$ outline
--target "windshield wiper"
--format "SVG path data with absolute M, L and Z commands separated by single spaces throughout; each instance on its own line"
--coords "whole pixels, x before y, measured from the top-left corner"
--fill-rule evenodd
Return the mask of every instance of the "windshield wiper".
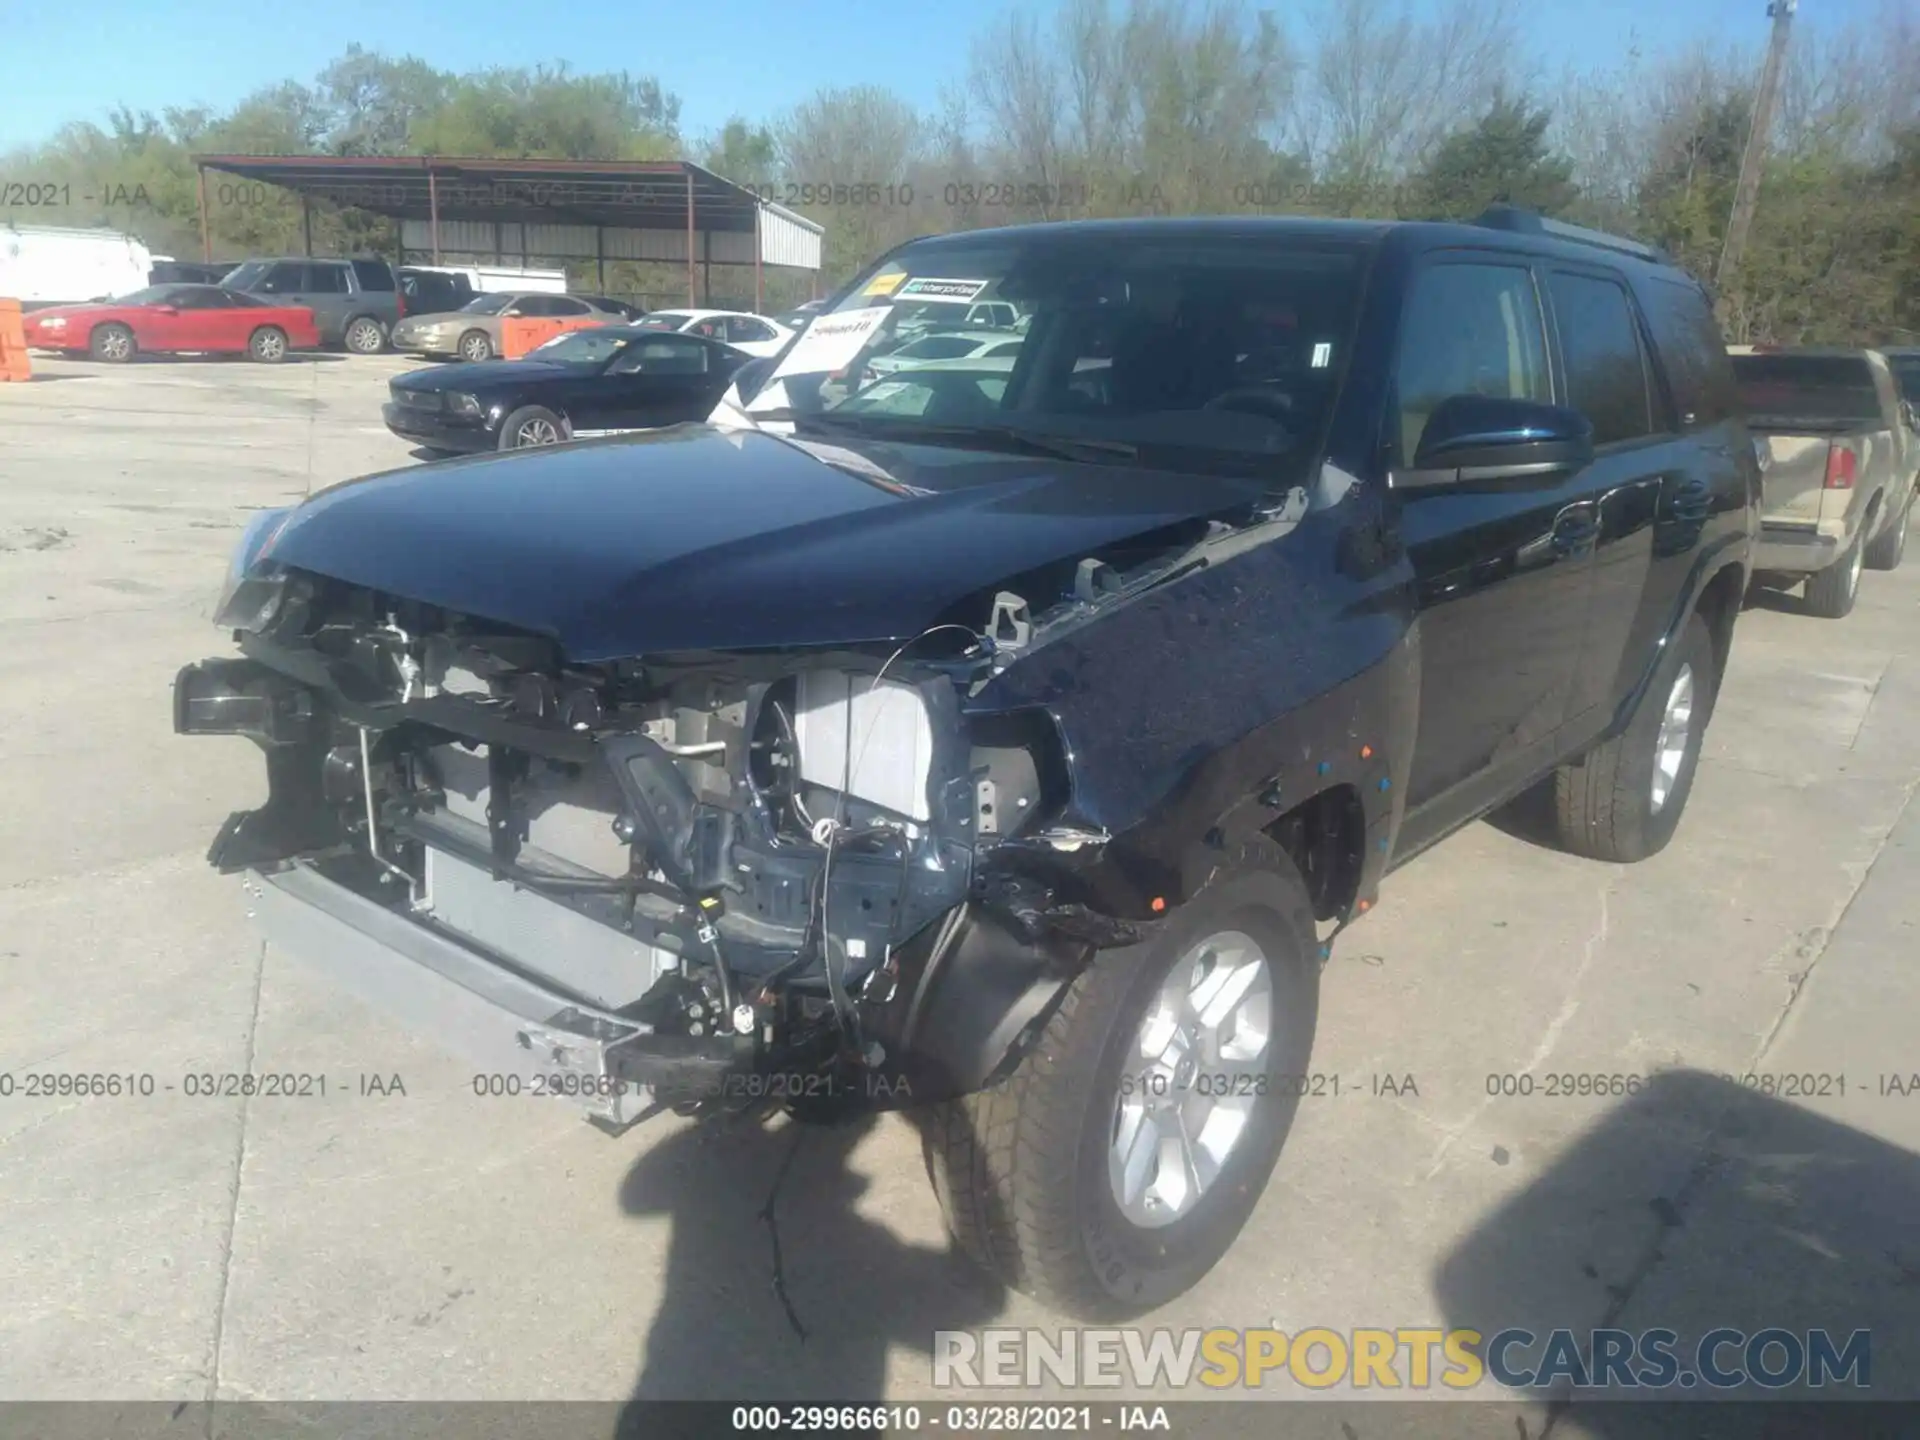
M 1086 462 L 1118 459 L 1132 461 L 1139 459 L 1139 446 L 1127 441 L 1061 436 L 1001 425 L 978 426 L 897 420 L 890 416 L 875 426 L 864 425 L 865 416 L 828 412 L 806 415 L 804 421 L 850 430 L 871 438 L 906 441 L 958 442 L 984 448 L 1013 449 L 1020 452 Z

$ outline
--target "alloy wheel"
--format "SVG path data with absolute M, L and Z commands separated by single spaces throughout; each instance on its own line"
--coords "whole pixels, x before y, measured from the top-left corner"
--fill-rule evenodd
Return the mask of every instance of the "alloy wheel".
M 1160 1228 L 1188 1215 L 1218 1177 L 1248 1127 L 1255 1105 L 1263 1098 L 1274 1017 L 1274 995 L 1267 957 L 1258 942 L 1241 931 L 1215 933 L 1190 948 L 1173 966 L 1131 1042 L 1115 1106 L 1108 1162 L 1113 1198 L 1124 1217 L 1141 1228 Z

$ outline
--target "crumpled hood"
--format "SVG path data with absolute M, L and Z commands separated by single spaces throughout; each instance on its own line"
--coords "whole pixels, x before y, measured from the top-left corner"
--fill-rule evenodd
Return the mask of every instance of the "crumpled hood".
M 1235 511 L 1256 500 L 1262 488 L 1256 481 L 865 440 L 804 441 L 685 425 L 630 438 L 479 457 L 372 476 L 328 489 L 296 509 L 269 549 L 275 562 L 550 636 L 578 663 L 674 651 L 850 644 L 909 639 L 968 594 L 1026 570 L 1186 519 Z

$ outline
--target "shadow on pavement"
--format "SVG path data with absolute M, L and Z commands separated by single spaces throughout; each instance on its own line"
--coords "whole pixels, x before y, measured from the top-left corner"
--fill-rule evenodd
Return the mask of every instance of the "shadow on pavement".
M 1842 1378 L 1821 1390 L 1749 1383 L 1722 1390 L 1702 1379 L 1661 1390 L 1610 1388 L 1606 1399 L 1760 1401 L 1758 1405 L 1596 1403 L 1578 1394 L 1553 1414 L 1552 1434 L 1610 1440 L 1702 1440 L 1707 1437 L 1918 1433 L 1919 1408 L 1830 1403 L 1822 1416 L 1803 1408 L 1810 1401 L 1920 1400 L 1920 1157 L 1802 1107 L 1706 1072 L 1680 1071 L 1655 1076 L 1638 1095 L 1617 1103 L 1527 1190 L 1486 1217 L 1443 1262 L 1435 1282 L 1446 1325 L 1494 1333 L 1520 1327 L 1540 1338 L 1506 1352 L 1516 1369 L 1529 1370 L 1543 1359 L 1549 1331 L 1570 1329 L 1591 1364 L 1590 1333 L 1597 1328 L 1673 1330 L 1680 1374 L 1694 1373 L 1695 1346 L 1712 1329 L 1826 1331 L 1842 1351 L 1855 1330 L 1869 1331 L 1869 1389 Z M 1912 1099 L 1877 1094 L 1878 1075 L 1847 1075 L 1844 1098 L 1830 1078 L 1818 1103 L 1867 1122 Z M 1747 1366 L 1743 1345 L 1726 1345 L 1713 1356 L 1724 1374 Z M 1775 1346 L 1760 1363 L 1776 1375 L 1786 1368 L 1787 1352 Z
M 733 1402 L 884 1399 L 889 1351 L 901 1347 L 931 1357 L 935 1330 L 977 1328 L 1001 1313 L 1005 1294 L 957 1251 L 909 1244 L 856 1208 L 870 1183 L 853 1169 L 854 1151 L 879 1122 L 869 1118 L 832 1126 L 760 1120 L 687 1125 L 642 1156 L 624 1180 L 619 1201 L 628 1215 L 671 1217 L 662 1297 L 648 1336 L 634 1399 L 725 1399 Z M 635 1408 L 623 1420 L 619 1435 L 639 1437 L 659 1419 Z

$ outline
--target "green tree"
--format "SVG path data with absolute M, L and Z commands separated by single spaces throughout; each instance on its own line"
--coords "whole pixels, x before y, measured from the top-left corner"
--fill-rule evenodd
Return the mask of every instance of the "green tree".
M 1513 204 L 1551 215 L 1565 212 L 1578 198 L 1571 161 L 1550 151 L 1546 137 L 1552 119 L 1549 111 L 1532 107 L 1524 98 L 1502 97 L 1471 127 L 1448 136 L 1414 178 L 1407 195 L 1414 213 L 1453 219 L 1470 219 L 1495 202 Z

